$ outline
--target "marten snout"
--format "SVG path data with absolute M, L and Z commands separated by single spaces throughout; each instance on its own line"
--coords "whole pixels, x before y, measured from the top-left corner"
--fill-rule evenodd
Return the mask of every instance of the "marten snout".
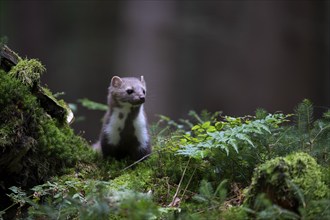
M 141 96 L 143 95 L 139 96 L 135 98 L 134 99 L 133 104 L 135 104 L 139 105 L 144 103 L 145 101 L 145 96 Z
M 145 101 L 145 96 L 140 96 L 140 100 L 143 104 Z

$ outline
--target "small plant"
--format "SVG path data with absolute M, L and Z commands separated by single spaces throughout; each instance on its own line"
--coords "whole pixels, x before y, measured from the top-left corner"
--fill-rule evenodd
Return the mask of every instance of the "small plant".
M 26 192 L 17 187 L 10 187 L 12 192 L 9 196 L 13 200 L 14 204 L 18 204 L 22 207 L 27 204 L 30 204 L 29 212 L 29 216 L 36 218 L 65 219 L 69 218 L 90 219 L 108 219 L 112 217 L 130 219 L 151 219 L 158 214 L 158 207 L 152 200 L 152 196 L 145 193 L 141 193 L 123 188 L 119 189 L 114 189 L 112 181 L 82 180 L 74 177 L 66 176 L 66 178 L 55 179 L 44 184 L 36 186 L 31 189 L 33 193 L 28 197 Z M 16 214 L 19 216 L 20 212 Z
M 204 180 L 202 180 L 200 185 L 199 192 L 198 194 L 194 196 L 194 199 L 202 203 L 207 203 L 207 205 L 208 209 L 213 208 L 218 208 L 222 205 L 225 200 L 227 195 L 227 191 L 225 187 L 225 186 L 227 182 L 228 181 L 224 180 L 217 186 L 216 190 L 213 189 L 212 184 Z
M 255 149 L 256 147 L 252 140 L 262 136 L 260 135 L 272 134 L 271 129 L 278 128 L 279 124 L 286 122 L 289 115 L 277 114 L 269 114 L 263 119 L 255 119 L 252 117 L 235 118 L 226 116 L 224 121 L 219 121 L 212 125 L 209 121 L 202 124 L 195 125 L 192 129 L 194 135 L 186 134 L 181 141 L 182 145 L 182 149 L 178 150 L 178 154 L 200 158 L 204 158 L 213 154 L 213 150 L 217 149 L 225 151 L 228 156 L 233 148 L 238 154 L 240 147 L 238 146 L 247 145 Z
M 284 129 L 280 135 L 280 139 L 273 143 L 272 147 L 278 151 L 280 156 L 284 156 L 294 151 L 303 151 L 311 155 L 316 158 L 319 163 L 323 165 L 328 165 L 330 162 L 330 121 L 328 116 L 330 111 L 326 111 L 321 118 L 315 120 L 313 114 L 313 108 L 312 103 L 308 100 L 303 100 L 303 102 L 298 105 L 295 110 L 295 113 L 293 118 L 295 123 L 291 126 L 284 127 Z

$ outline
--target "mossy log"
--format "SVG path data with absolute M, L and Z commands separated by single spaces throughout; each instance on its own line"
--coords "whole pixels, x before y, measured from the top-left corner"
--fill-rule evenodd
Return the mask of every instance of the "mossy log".
M 32 59 L 22 59 L 4 45 L 1 49 L 0 88 L 0 153 L 0 211 L 4 206 L 3 202 L 8 188 L 12 186 L 17 186 L 26 189 L 38 184 L 42 183 L 54 175 L 62 174 L 64 169 L 74 167 L 77 162 L 88 162 L 95 159 L 95 155 L 86 140 L 79 136 L 75 135 L 68 123 L 73 116 L 67 105 L 63 100 L 57 100 L 49 90 L 40 85 L 40 75 L 46 70 L 38 60 Z

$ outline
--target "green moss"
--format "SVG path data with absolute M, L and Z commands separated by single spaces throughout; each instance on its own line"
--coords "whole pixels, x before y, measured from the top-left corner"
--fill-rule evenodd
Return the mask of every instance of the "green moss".
M 78 161 L 83 162 L 93 161 L 96 156 L 84 139 L 74 134 L 73 130 L 66 124 L 61 123 L 57 118 L 52 118 L 40 104 L 39 100 L 31 90 L 30 86 L 37 82 L 40 74 L 44 69 L 40 63 L 34 60 L 30 61 L 25 60 L 21 62 L 11 70 L 10 75 L 0 69 L 0 149 L 1 153 L 0 160 L 0 168 L 1 185 L 5 188 L 15 185 L 19 185 L 24 188 L 29 187 L 43 182 L 53 175 L 62 173 L 65 168 L 74 166 Z
M 321 171 L 321 167 L 319 166 L 314 158 L 305 153 L 299 153 L 295 154 L 287 155 L 286 160 L 289 166 L 294 167 L 291 170 L 290 169 L 293 183 L 300 187 L 303 191 L 305 196 L 314 199 L 320 199 L 326 197 L 329 192 L 328 188 L 322 180 L 323 175 Z
M 299 153 L 290 154 L 286 157 L 278 157 L 268 161 L 260 166 L 255 170 L 251 185 L 250 185 L 245 202 L 250 207 L 256 209 L 261 207 L 256 207 L 257 199 L 260 194 L 264 194 L 266 199 L 268 199 L 273 203 L 281 207 L 298 213 L 298 207 L 306 207 L 306 199 L 311 200 L 324 198 L 329 195 L 329 188 L 322 180 L 321 168 L 312 157 L 305 153 Z
M 221 213 L 221 219 L 228 220 L 242 220 L 249 219 L 246 210 L 242 207 L 244 206 L 232 206 L 234 207 L 230 207 Z
M 17 65 L 12 68 L 8 74 L 20 80 L 21 82 L 27 86 L 32 87 L 40 82 L 40 75 L 46 71 L 45 67 L 37 60 L 35 59 L 24 59 L 19 61 Z
M 126 189 L 145 192 L 151 189 L 150 183 L 152 179 L 153 171 L 142 167 L 139 167 L 134 170 L 128 171 L 117 177 L 111 181 L 111 188 L 113 188 L 113 190 Z
M 20 160 L 29 150 L 35 151 L 36 146 L 36 140 L 32 138 L 36 117 L 31 115 L 40 115 L 40 109 L 32 108 L 30 106 L 37 106 L 37 102 L 35 97 L 30 95 L 29 91 L 26 87 L 22 86 L 18 80 L 13 79 L 4 72 L 0 70 L 0 92 L 1 96 L 0 101 L 0 132 L 1 134 L 0 149 L 2 153 L 0 159 L 1 173 L 5 171 L 9 171 L 9 173 L 15 173 L 18 175 L 26 175 L 28 174 L 23 172 L 25 164 L 31 162 L 22 160 L 22 164 Z M 31 125 L 31 130 L 26 129 Z

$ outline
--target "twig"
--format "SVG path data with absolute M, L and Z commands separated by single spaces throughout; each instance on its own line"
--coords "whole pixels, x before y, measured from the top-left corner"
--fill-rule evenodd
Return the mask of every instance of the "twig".
M 156 152 L 152 152 L 152 153 L 146 155 L 140 159 L 131 164 L 120 171 L 121 172 L 122 172 L 130 168 L 139 163 L 145 159 L 150 156 L 154 153 Z
M 190 157 L 185 168 L 182 175 L 176 191 L 176 192 L 173 197 L 172 202 L 167 206 L 173 207 L 175 203 L 175 201 L 177 197 L 180 190 L 183 179 L 185 175 L 187 169 L 190 162 L 190 158 L 191 159 Z
M 122 172 L 125 171 L 130 168 L 139 163 L 148 157 L 156 153 L 158 153 L 162 151 L 163 150 L 156 150 L 158 151 L 154 151 L 149 154 L 146 155 L 133 163 L 121 170 L 118 172 Z
M 181 197 L 184 198 L 184 196 L 187 190 L 188 186 L 189 186 L 193 176 L 194 176 L 195 172 L 197 168 L 196 166 L 186 186 Z

